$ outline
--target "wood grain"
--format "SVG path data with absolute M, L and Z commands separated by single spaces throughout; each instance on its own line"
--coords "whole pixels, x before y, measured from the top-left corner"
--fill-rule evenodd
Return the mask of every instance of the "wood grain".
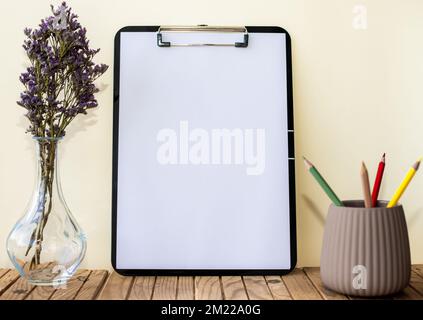
M 243 278 L 247 293 L 250 300 L 271 300 L 274 298 L 273 297 L 267 285 L 265 278 L 262 276 L 244 276 Z
M 20 278 L 17 270 L 0 269 L 0 300 L 26 300 L 61 300 L 122 299 L 189 300 L 193 299 L 206 300 L 218 300 L 222 299 L 233 300 L 260 299 L 295 300 L 314 299 L 319 300 L 323 299 L 327 300 L 348 299 L 347 297 L 324 288 L 321 281 L 319 268 L 305 268 L 303 269 L 295 269 L 292 273 L 282 276 L 224 276 L 220 277 L 212 276 L 193 277 L 189 276 L 171 277 L 125 277 L 113 272 L 108 276 L 107 270 L 79 270 L 75 276 L 68 282 L 66 289 L 58 289 L 51 287 L 30 285 L 24 278 Z M 423 300 L 423 265 L 413 265 L 410 284 L 405 290 L 393 296 L 371 298 L 349 297 L 353 300 L 373 299 Z
M 105 270 L 95 270 L 91 272 L 88 278 L 83 284 L 81 288 L 77 294 L 74 300 L 92 300 L 96 298 L 104 284 L 107 278 L 108 272 Z
M 412 266 L 412 270 L 416 273 L 421 277 L 423 277 L 423 265 L 419 264 L 421 265 L 414 265 Z
M 329 289 L 325 288 L 321 280 L 320 275 L 320 269 L 317 267 L 314 267 L 310 268 L 304 268 L 304 271 L 314 286 L 323 297 L 326 300 L 347 300 L 349 299 L 345 295 L 339 294 Z
M 223 298 L 222 294 L 220 281 L 219 277 L 215 276 L 201 276 L 195 278 L 195 300 L 222 300 Z
M 3 293 L 0 297 L 0 300 L 22 300 L 36 287 L 34 286 L 29 284 L 27 280 L 23 277 L 19 278 L 5 291 Z
M 113 271 L 110 275 L 107 281 L 97 299 L 100 300 L 125 300 L 132 285 L 133 277 L 127 277 L 120 275 Z
M 294 300 L 322 300 L 322 296 L 318 292 L 306 275 L 303 270 L 299 269 L 295 269 L 289 274 L 282 277 L 286 285 Z
M 246 291 L 242 278 L 239 276 L 223 276 L 221 277 L 222 283 L 223 295 L 225 300 L 248 300 L 247 292 Z
M 408 286 L 403 291 L 392 297 L 389 298 L 393 299 L 392 298 L 395 300 L 421 300 L 422 298 L 420 294 L 414 289 L 412 287 Z M 382 297 L 378 299 L 383 299 L 383 297 Z
M 175 276 L 157 276 L 152 298 L 154 300 L 174 300 L 176 299 L 176 295 L 178 278 Z
M 411 274 L 410 282 L 410 286 L 421 295 L 422 299 L 423 297 L 423 277 L 420 277 L 416 272 L 412 271 Z
M 25 298 L 25 300 L 49 300 L 56 290 L 56 288 L 51 286 L 36 286 Z
M 53 294 L 50 299 L 53 300 L 73 300 L 76 296 L 86 280 L 87 280 L 91 272 L 90 270 L 81 269 L 77 271 L 75 275 L 68 281 L 66 285 L 57 287 L 57 290 Z
M 151 300 L 156 279 L 156 277 L 154 276 L 144 276 L 142 277 L 136 277 L 130 293 L 128 297 L 128 300 Z
M 0 279 L 0 295 L 4 293 L 9 287 L 10 286 L 19 278 L 19 273 L 15 270 L 9 270 L 8 272 L 3 275 Z
M 292 298 L 288 290 L 281 277 L 282 276 L 265 276 L 266 281 L 274 300 L 292 300 Z
M 8 269 L 0 269 L 0 278 L 10 270 Z
M 411 267 L 413 268 L 412 269 L 410 281 L 410 285 L 401 292 L 393 297 L 393 299 L 398 300 L 423 300 L 423 274 L 421 273 L 423 270 L 423 265 L 415 265 Z
M 195 295 L 194 290 L 194 277 L 190 276 L 179 276 L 178 279 L 177 300 L 193 300 Z
M 15 270 L 11 270 L 8 274 L 11 272 L 18 277 L 11 287 L 6 291 L 4 293 L 0 298 L 4 300 L 16 300 L 31 299 L 35 296 L 36 299 L 49 299 L 55 288 L 51 289 L 51 287 L 45 286 L 41 287 L 41 286 L 30 285 L 27 280 L 23 278 L 19 278 L 19 273 Z M 38 265 L 36 269 L 40 269 L 47 268 L 53 264 L 51 263 L 44 263 L 39 265 Z M 23 268 L 25 268 L 29 265 L 24 263 Z M 32 293 L 35 289 L 36 291 L 33 295 Z M 3 279 L 7 277 L 5 276 Z

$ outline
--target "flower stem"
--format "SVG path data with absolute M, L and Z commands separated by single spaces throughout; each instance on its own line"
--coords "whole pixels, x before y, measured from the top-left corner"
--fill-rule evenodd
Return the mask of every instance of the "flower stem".
M 39 196 L 38 201 L 41 205 L 42 211 L 40 217 L 37 222 L 37 226 L 34 230 L 28 247 L 26 253 L 27 256 L 31 249 L 34 248 L 34 253 L 30 263 L 29 269 L 31 270 L 37 267 L 41 262 L 41 256 L 44 230 L 47 224 L 49 216 L 52 210 L 53 202 L 53 187 L 55 167 L 56 147 L 56 142 L 52 141 L 40 141 L 40 151 L 39 153 L 41 169 L 41 177 L 42 191 Z

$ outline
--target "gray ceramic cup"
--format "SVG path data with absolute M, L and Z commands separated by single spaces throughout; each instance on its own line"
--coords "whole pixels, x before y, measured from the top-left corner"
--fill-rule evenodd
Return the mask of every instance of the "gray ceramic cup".
M 344 207 L 330 205 L 326 221 L 321 258 L 321 278 L 325 287 L 340 293 L 356 296 L 380 296 L 392 294 L 400 291 L 408 285 L 410 279 L 411 269 L 409 240 L 406 222 L 402 205 L 398 205 L 391 208 L 386 208 L 387 201 L 379 201 L 376 208 L 364 208 L 363 201 L 353 200 L 351 201 L 343 201 Z

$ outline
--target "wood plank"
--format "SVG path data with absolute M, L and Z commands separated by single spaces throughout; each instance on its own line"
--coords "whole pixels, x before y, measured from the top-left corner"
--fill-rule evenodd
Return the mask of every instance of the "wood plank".
M 226 300 L 248 300 L 247 292 L 246 291 L 242 278 L 239 276 L 222 276 L 221 281 L 222 279 L 222 286 L 224 298 Z
M 221 286 L 219 277 L 215 276 L 200 276 L 195 278 L 195 300 L 222 300 L 223 298 Z
M 395 300 L 421 300 L 422 298 L 418 292 L 411 287 L 409 286 L 407 286 L 403 291 L 392 297 Z
M 414 271 L 412 271 L 411 274 L 410 282 L 410 286 L 416 291 L 419 293 L 423 300 L 423 277 L 422 277 L 417 273 Z
M 3 278 L 0 278 L 0 295 L 2 295 L 14 282 L 18 280 L 19 276 L 19 273 L 15 270 L 10 270 L 1 277 Z
M 194 277 L 190 276 L 181 276 L 178 278 L 177 299 L 178 300 L 193 300 L 194 298 Z
M 50 299 L 53 300 L 73 300 L 76 296 L 86 280 L 87 280 L 91 272 L 90 270 L 80 269 L 76 273 L 63 287 L 59 286 Z
M 282 276 L 265 276 L 266 281 L 274 300 L 292 300 L 292 298 L 288 290 L 281 277 Z
M 318 292 L 306 275 L 301 269 L 295 269 L 289 274 L 282 277 L 286 285 L 294 300 L 322 300 L 322 296 Z
M 30 285 L 25 279 L 21 278 L 14 283 L 13 292 L 8 293 L 11 296 L 7 299 L 11 299 L 15 300 L 19 299 L 34 300 L 48 300 L 53 294 L 56 290 L 56 288 L 52 286 L 42 286 Z M 52 263 L 48 263 L 45 265 L 39 265 L 37 269 L 48 268 Z
M 0 278 L 4 275 L 10 270 L 8 269 L 0 269 Z
M 104 270 L 95 270 L 91 272 L 88 278 L 83 284 L 82 288 L 79 291 L 74 300 L 91 300 L 95 299 L 101 290 L 107 278 L 108 271 Z
M 176 299 L 176 295 L 178 278 L 175 276 L 157 276 L 155 284 L 153 293 L 152 300 L 174 300 Z
M 25 300 L 49 300 L 56 290 L 56 288 L 52 286 L 36 286 L 25 298 Z
M 120 275 L 114 271 L 110 275 L 107 281 L 97 299 L 102 300 L 125 300 L 132 285 L 133 277 L 124 276 Z
M 411 273 L 410 286 L 414 288 L 423 298 L 423 268 L 421 269 L 420 270 L 418 266 L 413 266 L 412 269 Z
M 100 292 L 99 299 L 151 299 L 154 294 L 154 299 L 180 299 L 189 300 L 194 298 L 199 299 L 266 299 L 323 299 L 331 300 L 336 299 L 347 299 L 347 297 L 327 289 L 321 284 L 319 268 L 307 268 L 303 270 L 297 269 L 290 274 L 282 277 L 276 276 L 257 277 L 247 276 L 243 278 L 235 276 L 220 277 L 159 277 L 159 284 L 155 286 L 155 277 L 123 277 L 114 272 L 107 278 L 108 273 L 104 270 L 96 270 L 91 272 L 87 270 L 81 270 L 82 274 L 76 273 L 80 278 L 74 278 L 69 281 L 67 290 L 57 290 L 51 287 L 29 285 L 25 279 L 21 278 L 16 270 L 0 269 L 0 299 L 34 299 L 46 300 L 50 298 L 59 299 L 73 299 L 86 300 L 95 299 Z M 423 265 L 413 265 L 412 270 L 410 285 L 402 292 L 392 297 L 380 297 L 375 299 L 423 300 Z M 358 296 L 353 299 L 360 299 Z
M 22 300 L 36 287 L 33 285 L 29 284 L 27 280 L 23 277 L 19 277 L 0 297 L 0 300 Z
M 131 291 L 128 297 L 128 300 L 151 300 L 156 279 L 156 277 L 154 276 L 142 276 L 138 277 L 135 277 L 134 283 Z
M 410 281 L 410 285 L 404 289 L 404 290 L 393 297 L 393 299 L 398 300 L 422 300 L 423 298 L 423 265 L 413 265 L 412 268 L 411 276 Z
M 56 289 L 56 287 L 50 286 L 34 286 L 34 288 L 25 298 L 25 300 L 46 300 L 50 299 L 50 298 Z M 45 268 L 51 267 L 54 263 L 46 263 Z M 38 266 L 41 267 L 41 266 L 42 265 Z
M 267 285 L 265 278 L 262 276 L 244 276 L 243 278 L 247 293 L 250 300 L 271 300 L 274 298 L 273 297 Z
M 420 265 L 414 265 L 412 266 L 412 270 L 418 274 L 419 276 L 423 277 L 423 264 L 418 264 Z
M 320 275 L 320 268 L 316 267 L 312 267 L 308 268 L 304 268 L 304 271 L 314 286 L 323 297 L 326 300 L 348 300 L 348 297 L 342 294 L 337 293 L 329 289 L 325 288 L 321 280 Z

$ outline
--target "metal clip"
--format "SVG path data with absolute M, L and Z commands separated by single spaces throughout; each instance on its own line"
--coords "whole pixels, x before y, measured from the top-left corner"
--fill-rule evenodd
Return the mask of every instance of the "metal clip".
M 230 46 L 235 47 L 244 48 L 248 47 L 249 35 L 246 27 L 225 27 L 217 26 L 199 25 L 197 26 L 160 26 L 157 35 L 157 45 L 160 47 L 182 47 L 205 46 Z M 163 36 L 162 32 L 222 32 L 239 33 L 243 33 L 243 42 L 227 43 L 201 43 L 177 44 L 173 44 L 168 41 L 163 41 Z

